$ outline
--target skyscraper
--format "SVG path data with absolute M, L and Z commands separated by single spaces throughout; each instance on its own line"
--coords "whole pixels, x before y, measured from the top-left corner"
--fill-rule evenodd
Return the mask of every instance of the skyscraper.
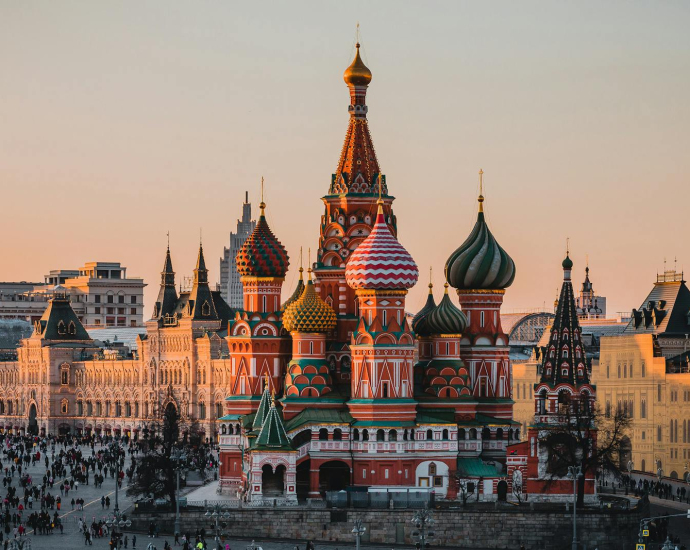
M 230 248 L 224 247 L 224 252 L 223 256 L 220 260 L 220 277 L 221 295 L 226 302 L 233 308 L 242 308 L 243 302 L 243 297 L 242 286 L 239 273 L 236 266 L 235 259 L 238 252 L 241 248 L 245 241 L 254 229 L 256 225 L 256 221 L 251 219 L 251 205 L 248 201 L 248 194 L 246 191 L 242 214 L 242 219 L 237 221 L 237 226 L 236 233 L 230 232 Z

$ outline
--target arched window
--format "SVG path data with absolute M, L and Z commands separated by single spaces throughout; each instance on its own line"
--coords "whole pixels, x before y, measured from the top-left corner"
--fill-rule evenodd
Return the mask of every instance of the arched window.
M 430 429 L 428 429 L 426 433 L 426 439 L 429 440 L 433 440 L 433 431 Z
M 319 430 L 319 440 L 322 441 L 328 440 L 328 430 L 324 428 L 323 428 Z
M 469 439 L 472 440 L 476 440 L 477 438 L 477 431 L 475 428 L 471 428 L 469 431 Z
M 368 430 L 364 429 L 362 433 L 362 440 L 365 441 L 369 441 L 369 434 Z
M 336 441 L 341 441 L 342 439 L 342 430 L 340 429 L 335 429 L 333 433 L 333 440 Z
M 464 428 L 460 428 L 458 432 L 458 440 L 465 440 L 466 438 L 466 432 Z
M 503 438 L 503 430 L 502 428 L 498 428 L 496 431 L 496 439 L 498 440 L 502 440 Z
M 489 428 L 488 427 L 484 427 L 482 430 L 482 439 L 485 440 L 489 440 L 491 436 L 491 432 Z
M 449 438 L 449 431 L 446 429 L 445 428 L 442 432 L 442 439 L 444 440 L 448 440 Z
M 393 429 L 389 431 L 389 441 L 397 441 L 397 431 Z
M 355 428 L 353 432 L 353 440 L 355 441 L 359 441 L 360 437 L 359 429 Z
M 376 440 L 380 442 L 385 440 L 385 433 L 383 429 L 378 429 L 376 433 Z
M 429 464 L 428 471 L 428 475 L 431 476 L 435 476 L 437 473 L 437 465 L 433 462 Z

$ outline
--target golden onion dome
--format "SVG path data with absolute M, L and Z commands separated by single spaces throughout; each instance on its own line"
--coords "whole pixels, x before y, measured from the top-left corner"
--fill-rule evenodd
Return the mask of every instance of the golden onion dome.
M 355 57 L 352 63 L 344 72 L 344 81 L 349 86 L 351 85 L 364 86 L 368 85 L 372 79 L 372 73 L 363 62 L 360 56 L 360 45 L 358 42 L 355 47 L 357 48 Z
M 301 296 L 287 307 L 283 314 L 283 325 L 285 329 L 291 332 L 312 333 L 326 333 L 332 331 L 336 325 L 336 315 L 332 307 L 322 300 L 316 292 L 311 276 Z

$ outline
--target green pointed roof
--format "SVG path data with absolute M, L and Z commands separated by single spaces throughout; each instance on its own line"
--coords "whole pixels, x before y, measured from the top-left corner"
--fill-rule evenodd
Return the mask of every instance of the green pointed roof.
M 427 327 L 427 319 L 429 314 L 436 306 L 433 294 L 433 284 L 429 282 L 429 291 L 427 300 L 424 306 L 414 317 L 411 324 L 413 332 L 419 336 L 428 336 L 429 334 Z
M 267 415 L 260 432 L 256 440 L 255 447 L 267 449 L 287 449 L 292 450 L 283 422 L 276 408 L 274 399 L 271 399 L 271 404 Z
M 444 296 L 439 305 L 427 314 L 426 319 L 426 330 L 431 334 L 437 334 L 441 335 L 452 334 L 459 334 L 463 332 L 467 326 L 467 319 L 464 313 L 451 302 L 448 292 L 448 285 L 446 282 Z
M 271 402 L 271 397 L 269 389 L 269 383 L 267 378 L 265 385 L 263 394 L 252 425 L 252 430 L 259 430 L 261 429 L 268 414 Z
M 299 269 L 299 280 L 294 292 L 282 306 L 280 310 L 285 311 L 288 307 L 290 305 L 300 298 L 305 288 L 303 277 L 303 269 L 301 266 Z

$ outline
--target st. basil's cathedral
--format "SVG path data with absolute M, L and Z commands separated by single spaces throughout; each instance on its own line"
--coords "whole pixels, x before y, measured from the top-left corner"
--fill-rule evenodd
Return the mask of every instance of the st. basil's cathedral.
M 211 290 L 203 250 L 200 246 L 191 290 L 177 292 L 170 250 L 166 252 L 159 290 L 152 317 L 136 341 L 137 354 L 125 358 L 90 338 L 65 295 L 53 299 L 30 337 L 22 340 L 16 360 L 0 362 L 0 430 L 29 433 L 122 435 L 133 437 L 157 423 L 169 407 L 176 410 L 185 424 L 193 423 L 210 438 L 219 439 L 221 493 L 257 506 L 265 502 L 289 504 L 347 488 L 356 491 L 433 491 L 438 498 L 455 498 L 459 487 L 471 487 L 480 500 L 504 499 L 515 481 L 530 492 L 565 493 L 566 484 L 551 457 L 561 443 L 553 436 L 565 407 L 589 407 L 596 397 L 584 359 L 570 276 L 572 261 L 564 261 L 565 278 L 549 352 L 544 358 L 542 381 L 535 386 L 535 422 L 523 444 L 518 423 L 514 421 L 508 338 L 502 329 L 500 311 L 505 291 L 514 282 L 515 264 L 494 238 L 485 220 L 481 178 L 477 220 L 468 238 L 446 259 L 443 297 L 436 303 L 431 283 L 426 303 L 410 322 L 406 314 L 406 294 L 420 279 L 417 264 L 397 238 L 397 222 L 385 175 L 381 173 L 368 124 L 366 94 L 373 75 L 361 60 L 358 43 L 355 58 L 343 75 L 350 93 L 349 120 L 344 145 L 324 201 L 316 261 L 301 273 L 291 298 L 280 304 L 289 261 L 287 252 L 267 223 L 263 199 L 259 220 L 235 258 L 243 289 L 243 308 L 232 309 L 217 290 Z M 587 478 L 584 489 L 592 494 L 594 483 Z
M 508 339 L 501 329 L 500 310 L 504 294 L 515 278 L 515 263 L 499 245 L 486 224 L 480 194 L 477 221 L 469 237 L 446 261 L 444 295 L 437 305 L 431 283 L 425 307 L 409 322 L 404 311 L 407 292 L 418 282 L 419 272 L 414 260 L 397 238 L 397 223 L 386 178 L 381 172 L 368 125 L 366 95 L 373 75 L 361 60 L 358 43 L 355 58 L 343 75 L 350 93 L 349 122 L 342 151 L 324 203 L 316 261 L 302 274 L 293 295 L 281 306 L 278 302 L 289 262 L 287 252 L 266 222 L 263 201 L 258 225 L 236 257 L 244 291 L 244 309 L 230 321 L 227 337 L 235 389 L 226 400 L 226 414 L 221 420 L 221 484 L 223 492 L 253 502 L 320 498 L 323 492 L 355 487 L 377 490 L 433 490 L 437 496 L 452 498 L 458 493 L 453 478 L 469 479 L 486 499 L 506 491 L 506 447 L 520 439 L 517 423 L 512 420 L 511 378 Z M 453 303 L 451 288 L 457 293 L 460 308 Z

